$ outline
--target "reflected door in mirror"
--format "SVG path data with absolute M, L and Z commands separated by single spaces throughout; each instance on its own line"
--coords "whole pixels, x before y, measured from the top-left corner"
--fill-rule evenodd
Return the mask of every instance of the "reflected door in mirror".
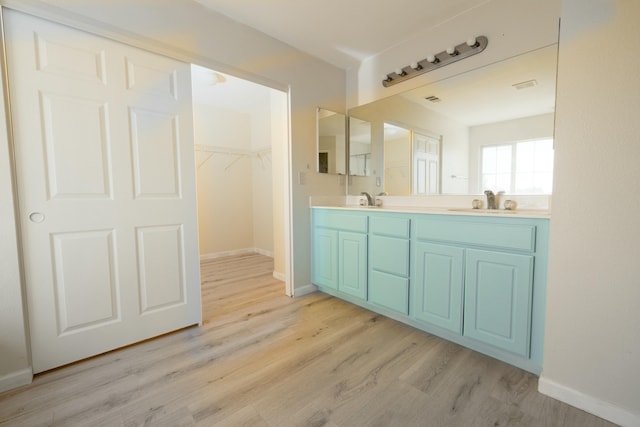
M 430 137 L 413 131 L 413 177 L 414 181 L 413 194 L 418 195 L 431 195 L 440 193 L 440 140 L 436 138 Z

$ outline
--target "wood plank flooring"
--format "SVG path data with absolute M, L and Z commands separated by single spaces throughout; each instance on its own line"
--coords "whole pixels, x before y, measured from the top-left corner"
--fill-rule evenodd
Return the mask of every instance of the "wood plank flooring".
M 537 393 L 537 377 L 522 370 L 321 293 L 294 299 L 284 296 L 284 284 L 272 278 L 272 259 L 259 255 L 244 255 L 202 262 L 203 326 L 189 328 L 35 376 L 33 384 L 0 395 L 0 426 L 273 426 L 581 426 L 613 426 L 608 422 Z

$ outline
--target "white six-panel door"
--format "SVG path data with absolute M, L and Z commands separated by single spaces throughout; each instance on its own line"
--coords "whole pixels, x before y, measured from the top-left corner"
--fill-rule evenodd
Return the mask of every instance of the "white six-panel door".
M 21 231 L 34 373 L 39 372 L 199 322 L 201 318 L 190 79 L 190 65 L 17 12 L 5 12 L 10 101 L 12 112 Z
M 413 140 L 413 176 L 414 180 L 413 189 L 413 194 L 420 195 L 440 194 L 440 140 L 435 138 L 420 134 L 416 132 L 412 132 Z

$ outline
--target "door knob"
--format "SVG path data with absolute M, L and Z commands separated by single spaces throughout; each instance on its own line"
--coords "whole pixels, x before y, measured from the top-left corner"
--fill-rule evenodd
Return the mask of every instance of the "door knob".
M 28 215 L 30 221 L 36 223 L 41 223 L 45 220 L 45 216 L 43 213 L 37 212 L 33 212 Z

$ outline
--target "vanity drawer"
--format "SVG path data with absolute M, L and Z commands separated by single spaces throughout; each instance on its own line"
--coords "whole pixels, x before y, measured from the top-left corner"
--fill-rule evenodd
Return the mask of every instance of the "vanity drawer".
M 370 221 L 371 233 L 378 235 L 409 239 L 410 235 L 410 219 L 406 218 L 371 216 Z
M 467 222 L 440 220 L 418 220 L 416 226 L 416 237 L 421 240 L 436 241 L 456 243 L 533 252 L 535 248 L 536 227 L 532 225 Z
M 371 235 L 369 238 L 369 265 L 371 269 L 406 277 L 409 277 L 410 240 L 387 237 L 383 236 Z
M 372 271 L 369 276 L 368 295 L 369 302 L 392 310 L 401 314 L 408 315 L 409 309 L 409 279 L 399 277 L 376 271 Z
M 314 214 L 314 226 L 318 227 L 329 228 L 340 230 L 350 231 L 363 233 L 367 233 L 368 216 L 364 215 L 358 215 L 340 214 L 323 211 L 316 211 Z

